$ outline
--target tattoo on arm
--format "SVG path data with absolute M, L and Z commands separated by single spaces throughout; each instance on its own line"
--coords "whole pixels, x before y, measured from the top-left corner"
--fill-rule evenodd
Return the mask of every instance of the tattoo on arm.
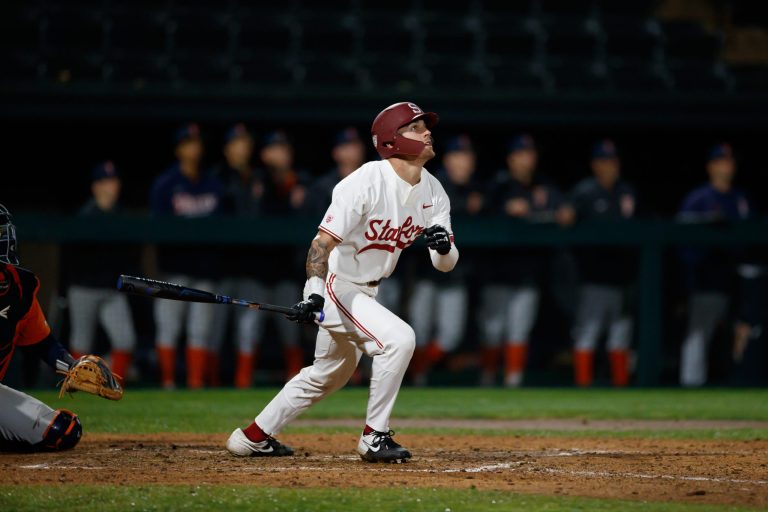
M 333 248 L 328 242 L 321 237 L 317 237 L 312 242 L 308 254 L 306 262 L 306 272 L 308 278 L 316 276 L 325 280 L 328 270 L 328 261 L 330 253 Z

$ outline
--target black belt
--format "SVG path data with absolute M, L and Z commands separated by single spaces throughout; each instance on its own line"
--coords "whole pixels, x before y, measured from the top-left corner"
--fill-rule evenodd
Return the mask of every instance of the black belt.
M 370 281 L 364 284 L 367 286 L 370 287 L 375 287 L 379 285 L 382 280 L 383 279 L 381 279 L 374 281 Z

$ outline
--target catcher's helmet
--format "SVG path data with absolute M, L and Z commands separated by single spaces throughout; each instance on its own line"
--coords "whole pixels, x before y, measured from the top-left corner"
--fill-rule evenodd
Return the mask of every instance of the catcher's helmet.
M 15 265 L 19 265 L 19 259 L 17 253 L 17 244 L 15 228 L 12 222 L 12 217 L 7 208 L 0 204 L 0 262 Z
M 424 147 L 424 143 L 398 135 L 397 130 L 403 126 L 422 118 L 429 129 L 438 123 L 439 117 L 435 112 L 425 112 L 413 102 L 402 102 L 391 105 L 378 114 L 373 122 L 371 130 L 373 144 L 381 158 L 385 159 L 395 155 L 405 155 L 416 156 L 420 154 Z

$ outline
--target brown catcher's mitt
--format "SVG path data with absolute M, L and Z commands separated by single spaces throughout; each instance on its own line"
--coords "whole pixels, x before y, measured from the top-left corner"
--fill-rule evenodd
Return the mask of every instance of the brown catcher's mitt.
M 85 355 L 80 358 L 67 370 L 57 370 L 65 376 L 61 384 L 59 398 L 66 392 L 82 391 L 112 400 L 120 400 L 123 395 L 123 390 L 112 372 L 100 357 L 92 355 Z

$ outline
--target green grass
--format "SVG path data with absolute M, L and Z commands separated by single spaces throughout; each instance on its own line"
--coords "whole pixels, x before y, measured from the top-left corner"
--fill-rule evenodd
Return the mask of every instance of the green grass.
M 455 512 L 465 511 L 480 512 L 522 510 L 527 512 L 590 511 L 633 511 L 662 510 L 668 512 L 705 512 L 746 511 L 752 509 L 725 506 L 616 500 L 602 500 L 572 497 L 553 497 L 488 491 L 449 489 L 269 489 L 247 486 L 140 486 L 132 487 L 78 486 L 45 487 L 41 486 L 0 486 L 0 510 L 6 510 L 38 512 L 42 510 L 76 510 L 80 512 L 97 511 L 101 512 L 138 510 L 157 511 L 191 510 L 212 511 L 244 510 L 286 512 L 290 511 L 337 512 L 368 510 L 379 512 L 391 511 L 418 512 L 424 511 Z
M 595 390 L 560 389 L 523 389 L 519 390 L 451 388 L 407 389 L 401 391 L 394 413 L 395 418 L 472 418 L 505 419 L 558 418 L 610 419 L 707 420 L 747 420 L 768 421 L 768 390 L 723 389 L 687 390 Z M 80 393 L 73 398 L 57 398 L 54 392 L 44 391 L 31 393 L 51 406 L 72 409 L 78 413 L 88 431 L 122 433 L 181 432 L 222 433 L 250 421 L 275 394 L 274 388 L 244 391 L 227 390 L 170 392 L 145 390 L 128 391 L 121 402 L 112 402 Z M 305 413 L 304 418 L 358 418 L 363 421 L 368 389 L 352 388 L 334 394 Z M 768 429 L 738 429 L 737 438 L 768 438 Z M 694 436 L 717 437 L 722 430 L 710 429 L 709 432 L 690 431 Z M 685 435 L 677 431 L 668 431 L 675 436 Z M 728 430 L 725 436 L 734 435 L 735 430 Z M 626 435 L 626 432 L 614 432 L 610 435 Z

